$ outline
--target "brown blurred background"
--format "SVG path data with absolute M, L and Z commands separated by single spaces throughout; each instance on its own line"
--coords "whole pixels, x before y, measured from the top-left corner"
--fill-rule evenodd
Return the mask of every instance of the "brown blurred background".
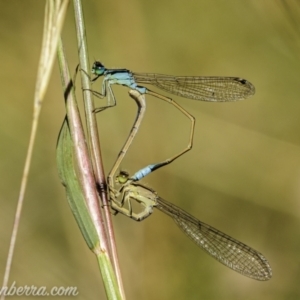
M 115 228 L 127 299 L 265 299 L 300 299 L 300 258 L 300 118 L 299 82 L 300 62 L 300 5 L 295 2 L 286 6 L 282 2 L 244 1 L 145 1 L 130 0 L 126 1 L 84 1 L 90 60 L 99 59 L 108 67 L 128 68 L 137 72 L 153 72 L 178 75 L 219 75 L 244 77 L 256 86 L 256 95 L 251 99 L 235 103 L 206 103 L 173 97 L 197 118 L 193 150 L 169 166 L 150 175 L 143 182 L 157 191 L 162 198 L 174 203 L 206 222 L 262 252 L 270 261 L 274 276 L 269 282 L 258 282 L 242 276 L 221 265 L 198 248 L 179 230 L 172 220 L 157 211 L 141 224 L 120 215 L 114 218 Z M 42 113 L 10 281 L 16 281 L 17 285 L 56 286 L 77 286 L 80 293 L 77 299 L 105 299 L 104 292 L 95 257 L 88 249 L 73 218 L 57 174 L 55 155 L 56 140 L 64 115 L 64 104 L 58 69 L 56 64 Z M 0 1 L 1 68 L 0 73 L 1 102 L 0 119 L 1 157 L 0 206 L 1 233 L 0 270 L 3 275 L 31 125 L 33 97 L 43 29 L 44 1 L 11 1 Z M 122 166 L 132 173 L 147 164 L 162 160 L 181 150 L 187 143 L 189 122 L 168 104 L 149 96 L 147 114 L 139 134 Z M 131 127 L 136 111 L 135 105 L 124 87 L 113 87 L 119 105 L 98 115 L 105 168 L 108 172 Z M 63 37 L 71 69 L 74 70 L 78 62 L 74 26 L 73 9 L 71 4 L 63 33 Z M 100 107 L 105 100 L 96 100 Z M 100 80 L 94 86 L 100 88 Z

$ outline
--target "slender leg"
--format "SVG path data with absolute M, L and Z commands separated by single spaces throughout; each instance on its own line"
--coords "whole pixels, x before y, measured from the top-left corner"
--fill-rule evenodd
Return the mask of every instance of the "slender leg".
M 108 108 L 110 108 L 116 106 L 116 100 L 113 92 L 111 88 L 111 84 L 112 84 L 109 79 L 104 78 L 102 84 L 102 88 L 101 93 L 94 90 L 84 89 L 90 91 L 95 96 L 98 98 L 102 98 L 101 99 L 107 96 L 108 96 L 108 98 L 107 105 L 102 107 L 96 108 L 95 108 L 93 112 L 96 113 L 98 113 Z M 100 77 L 98 76 L 94 77 L 96 78 L 91 79 L 88 73 L 82 69 L 80 70 L 85 73 L 89 78 L 92 83 L 93 83 Z M 110 100 L 112 99 L 112 104 L 109 103 L 111 102 Z

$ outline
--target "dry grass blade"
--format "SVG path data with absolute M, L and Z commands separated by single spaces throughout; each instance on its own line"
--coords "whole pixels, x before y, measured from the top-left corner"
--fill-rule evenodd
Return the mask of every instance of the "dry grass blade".
M 6 287 L 8 283 L 11 266 L 19 224 L 25 193 L 32 156 L 34 143 L 36 135 L 39 117 L 43 100 L 46 92 L 54 62 L 58 40 L 64 21 L 69 0 L 48 0 L 46 3 L 45 14 L 45 18 L 42 48 L 34 97 L 34 106 L 32 126 L 29 143 L 24 169 L 21 184 L 17 207 L 10 244 L 2 287 Z M 5 294 L 1 294 L 1 300 L 5 298 Z

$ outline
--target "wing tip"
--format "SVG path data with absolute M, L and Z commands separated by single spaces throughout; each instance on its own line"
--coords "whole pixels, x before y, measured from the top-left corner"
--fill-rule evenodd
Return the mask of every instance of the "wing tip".
M 247 98 L 254 95 L 255 93 L 255 86 L 249 81 L 245 79 L 241 78 L 236 78 L 235 81 L 236 81 L 242 85 L 243 87 L 247 88 L 248 92 L 246 96 Z

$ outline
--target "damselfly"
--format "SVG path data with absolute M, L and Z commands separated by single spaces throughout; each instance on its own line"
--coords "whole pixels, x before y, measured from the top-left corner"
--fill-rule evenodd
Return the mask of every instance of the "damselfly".
M 191 126 L 188 145 L 181 151 L 172 157 L 159 164 L 155 164 L 155 168 L 157 169 L 170 163 L 191 149 L 193 144 L 195 121 L 194 117 L 175 101 L 170 98 L 155 92 L 143 86 L 145 84 L 149 84 L 155 86 L 172 94 L 195 100 L 214 102 L 227 102 L 241 100 L 245 99 L 251 96 L 255 93 L 255 87 L 248 81 L 238 77 L 225 77 L 213 76 L 209 77 L 201 76 L 176 76 L 151 73 L 138 73 L 132 72 L 126 69 L 107 69 L 100 61 L 94 61 L 91 72 L 96 76 L 92 80 L 94 83 L 98 78 L 103 77 L 101 94 L 94 91 L 95 95 L 108 96 L 108 104 L 105 108 L 116 105 L 116 100 L 111 85 L 116 84 L 126 86 L 131 89 L 137 91 L 141 94 L 150 94 L 171 104 L 188 118 L 191 122 Z M 151 172 L 155 169 L 152 168 Z
M 220 77 L 214 76 L 210 77 L 200 76 L 176 76 L 151 73 L 138 73 L 132 72 L 126 69 L 107 69 L 100 61 L 95 61 L 92 67 L 92 73 L 97 76 L 92 80 L 94 81 L 103 76 L 104 76 L 101 95 L 106 96 L 108 91 L 108 98 L 112 97 L 113 105 L 116 103 L 114 95 L 110 85 L 117 84 L 125 86 L 131 89 L 136 90 L 142 94 L 150 94 L 167 101 L 173 100 L 150 90 L 142 85 L 146 84 L 150 84 L 168 92 L 172 94 L 196 100 L 215 102 L 222 102 L 235 101 L 245 99 L 254 94 L 255 90 L 254 86 L 247 80 L 237 77 Z
M 214 228 L 202 222 L 180 208 L 158 196 L 155 191 L 141 184 L 130 179 L 128 173 L 121 171 L 116 177 L 117 184 L 121 185 L 120 191 L 115 191 L 111 204 L 113 209 L 137 221 L 141 221 L 150 216 L 153 211 L 153 207 L 155 207 L 165 214 L 169 215 L 188 237 L 211 256 L 226 266 L 246 276 L 254 279 L 263 281 L 268 280 L 272 277 L 272 271 L 268 261 L 262 254 L 241 242 Z M 134 201 L 138 203 L 143 208 L 136 213 L 133 207 Z

